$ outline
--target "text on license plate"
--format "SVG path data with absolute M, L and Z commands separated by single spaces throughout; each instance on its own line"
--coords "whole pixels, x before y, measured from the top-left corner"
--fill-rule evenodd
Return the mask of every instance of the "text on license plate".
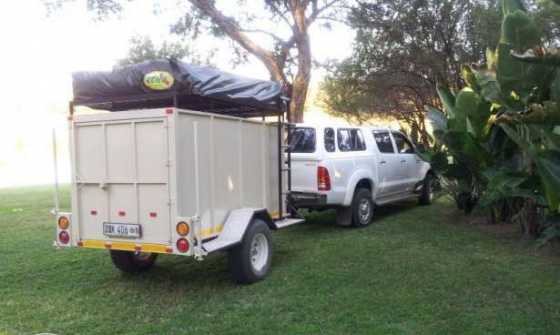
M 103 223 L 103 234 L 107 236 L 113 237 L 136 238 L 141 237 L 141 226 L 137 224 L 132 224 L 110 223 Z

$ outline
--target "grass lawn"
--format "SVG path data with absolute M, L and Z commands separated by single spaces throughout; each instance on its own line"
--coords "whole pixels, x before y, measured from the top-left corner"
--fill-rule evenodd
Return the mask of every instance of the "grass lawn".
M 538 255 L 532 242 L 522 242 L 515 237 L 492 233 L 475 226 L 456 223 L 463 218 L 448 201 L 441 200 L 430 208 L 404 204 L 379 209 L 375 225 L 361 230 L 336 228 L 333 213 L 310 215 L 307 223 L 274 234 L 275 253 L 271 275 L 265 281 L 249 286 L 236 286 L 230 281 L 224 255 L 215 255 L 202 262 L 172 256 L 160 257 L 154 270 L 141 276 L 124 276 L 113 267 L 106 251 L 77 249 L 56 251 L 52 246 L 55 223 L 48 213 L 51 206 L 51 192 L 49 188 L 0 189 L 0 334 L 34 334 L 44 332 L 60 334 L 422 334 L 560 334 L 560 257 L 556 255 Z M 67 192 L 63 201 L 68 202 Z

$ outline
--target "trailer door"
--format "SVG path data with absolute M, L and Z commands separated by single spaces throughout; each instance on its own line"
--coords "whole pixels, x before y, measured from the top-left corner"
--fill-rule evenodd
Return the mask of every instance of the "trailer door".
M 74 123 L 74 139 L 75 189 L 76 199 L 74 211 L 77 212 L 80 240 L 121 241 L 143 243 L 170 244 L 170 222 L 169 157 L 167 121 L 163 118 L 107 121 L 106 116 L 103 121 L 95 122 Z

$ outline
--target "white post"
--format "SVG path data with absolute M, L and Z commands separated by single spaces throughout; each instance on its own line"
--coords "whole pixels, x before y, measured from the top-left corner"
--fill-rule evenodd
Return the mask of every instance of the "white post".
M 60 207 L 59 198 L 58 172 L 57 153 L 56 131 L 53 127 L 52 134 L 53 153 L 54 171 L 54 207 L 53 212 L 52 210 L 53 215 L 57 215 L 59 211 Z

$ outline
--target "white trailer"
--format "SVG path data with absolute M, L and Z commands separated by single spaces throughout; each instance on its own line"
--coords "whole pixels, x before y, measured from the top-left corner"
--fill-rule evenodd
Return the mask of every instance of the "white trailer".
M 230 270 L 235 280 L 241 283 L 251 283 L 266 277 L 271 264 L 272 254 L 271 231 L 304 221 L 290 216 L 286 200 L 289 193 L 289 156 L 284 149 L 283 143 L 285 139 L 283 116 L 273 123 L 267 121 L 175 108 L 138 109 L 121 111 L 114 113 L 74 114 L 71 106 L 70 129 L 70 145 L 72 169 L 71 200 L 72 212 L 59 212 L 56 207 L 57 230 L 55 244 L 59 248 L 74 247 L 100 249 L 108 249 L 115 266 L 124 272 L 137 273 L 150 269 L 159 254 L 196 257 L 197 261 L 216 251 L 228 250 Z
M 289 213 L 279 211 L 286 192 L 280 198 L 279 189 L 286 189 L 286 178 L 279 178 L 278 160 L 283 158 L 278 155 L 279 128 L 277 124 L 213 114 L 171 108 L 88 115 L 75 115 L 70 122 L 72 170 L 72 213 L 58 213 L 57 246 L 109 249 L 115 265 L 123 271 L 136 272 L 149 268 L 159 253 L 194 257 L 201 260 L 209 253 L 226 249 L 230 250 L 231 265 L 236 281 L 252 282 L 261 278 L 268 272 L 272 254 L 270 231 L 303 221 L 289 218 Z

